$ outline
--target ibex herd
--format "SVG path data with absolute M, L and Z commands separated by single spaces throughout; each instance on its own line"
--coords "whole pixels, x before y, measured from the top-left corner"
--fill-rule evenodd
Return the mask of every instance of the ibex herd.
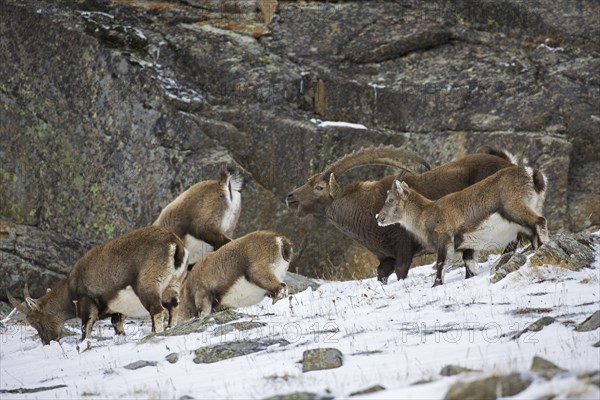
M 123 316 L 138 317 L 151 316 L 153 333 L 164 329 L 163 315 L 168 314 L 168 328 L 187 319 L 206 316 L 216 309 L 252 306 L 268 296 L 275 301 L 288 295 L 284 279 L 293 255 L 293 245 L 285 236 L 269 231 L 257 231 L 236 239 L 232 239 L 241 210 L 241 193 L 246 172 L 241 167 L 227 166 L 221 170 L 220 179 L 203 181 L 192 186 L 164 208 L 152 226 L 132 231 L 91 249 L 78 261 L 66 277 L 39 299 L 32 299 L 25 285 L 23 304 L 8 294 L 9 300 L 38 332 L 43 344 L 60 339 L 63 323 L 70 318 L 80 318 L 82 322 L 82 340 L 89 336 L 95 321 L 110 316 L 116 334 L 124 334 Z M 419 155 L 391 146 L 362 148 L 339 159 L 286 196 L 286 205 L 297 209 L 298 218 L 313 214 L 324 216 L 343 232 L 373 252 L 379 260 L 377 277 L 384 285 L 393 271 L 399 279 L 406 279 L 414 255 L 437 252 L 435 286 L 443 283 L 443 267 L 449 255 L 459 252 L 465 263 L 467 279 L 474 276 L 475 255 L 479 250 L 502 247 L 519 238 L 528 238 L 535 249 L 548 239 L 546 220 L 541 214 L 547 180 L 539 170 L 517 165 L 511 153 L 487 147 L 433 169 Z M 387 176 L 377 181 L 365 181 L 343 184 L 337 181 L 347 171 L 363 165 L 385 165 L 401 169 L 400 174 Z M 411 166 L 416 163 L 425 171 L 420 173 L 412 172 Z M 206 254 L 209 245 L 215 250 Z

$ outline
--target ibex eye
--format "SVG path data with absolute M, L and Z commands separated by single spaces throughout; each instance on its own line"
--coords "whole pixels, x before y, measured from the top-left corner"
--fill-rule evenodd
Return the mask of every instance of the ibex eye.
M 318 191 L 322 191 L 324 188 L 321 186 L 315 186 L 315 189 Z

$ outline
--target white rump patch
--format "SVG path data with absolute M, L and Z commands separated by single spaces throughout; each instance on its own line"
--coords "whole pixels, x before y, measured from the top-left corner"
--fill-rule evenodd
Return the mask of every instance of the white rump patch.
M 281 237 L 276 237 L 276 242 L 279 248 L 279 253 L 276 260 L 272 266 L 272 269 L 275 275 L 283 282 L 289 267 L 289 262 L 284 259 L 282 253 L 283 255 L 283 241 Z
M 267 291 L 250 282 L 244 277 L 240 277 L 231 287 L 221 300 L 220 303 L 225 306 L 234 308 L 251 306 L 257 304 L 264 299 Z
M 498 213 L 494 213 L 482 222 L 475 231 L 464 234 L 463 241 L 459 247 L 460 250 L 466 249 L 483 250 L 490 250 L 502 248 L 515 239 L 518 233 L 523 232 L 530 234 L 528 229 L 505 219 Z
M 131 286 L 127 286 L 126 288 L 118 292 L 116 297 L 108 302 L 108 308 L 111 313 L 120 313 L 126 316 L 140 318 L 144 318 L 149 316 L 149 312 L 145 309 L 140 300 L 133 290 Z
M 231 287 L 221 300 L 220 303 L 225 306 L 234 308 L 251 306 L 257 304 L 262 301 L 267 293 L 265 289 L 261 288 L 253 283 L 249 282 L 245 277 L 240 277 Z M 275 262 L 270 265 L 271 269 L 276 277 L 283 282 L 289 266 L 289 262 L 283 259 L 282 252 L 283 242 L 280 236 L 275 238 L 275 239 L 279 249 Z
M 213 251 L 213 247 L 207 243 L 194 237 L 194 236 L 187 234 L 184 238 L 184 245 L 186 249 L 189 253 L 187 264 L 195 264 L 200 260 Z

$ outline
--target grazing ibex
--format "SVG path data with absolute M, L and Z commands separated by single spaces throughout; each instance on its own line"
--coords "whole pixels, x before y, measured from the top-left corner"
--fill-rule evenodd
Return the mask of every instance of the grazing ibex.
M 426 250 L 432 252 L 437 250 L 436 275 L 434 287 L 443 283 L 442 273 L 447 256 L 454 252 L 461 253 L 466 266 L 466 278 L 474 277 L 475 252 L 484 249 L 499 248 L 514 240 L 519 233 L 527 236 L 535 249 L 548 239 L 546 220 L 541 214 L 546 188 L 546 179 L 539 170 L 520 166 L 513 166 L 501 170 L 481 181 L 458 192 L 449 194 L 437 200 L 433 201 L 424 196 L 405 182 L 395 181 L 377 218 L 378 223 L 382 226 L 398 223 L 406 228 Z
M 149 314 L 152 318 L 152 332 L 159 332 L 163 330 L 162 314 L 164 305 L 169 311 L 169 323 L 172 325 L 176 318 L 179 295 L 177 290 L 166 292 L 167 287 L 178 289 L 187 272 L 187 261 L 188 253 L 180 239 L 167 229 L 160 227 L 145 227 L 125 234 L 92 248 L 80 258 L 65 278 L 56 283 L 51 290 L 37 300 L 31 298 L 27 290 L 24 291 L 26 307 L 8 293 L 9 300 L 17 310 L 25 314 L 28 322 L 37 330 L 43 344 L 48 344 L 53 340 L 59 341 L 64 321 L 78 317 L 82 319 L 82 340 L 89 336 L 95 321 L 110 316 L 117 334 L 124 334 L 122 316 L 143 317 Z
M 266 296 L 273 298 L 273 302 L 286 296 L 287 286 L 283 281 L 293 254 L 293 247 L 291 243 L 286 237 L 271 231 L 256 231 L 234 240 L 204 258 L 195 265 L 184 283 L 181 292 L 181 302 L 179 314 L 181 320 L 210 314 L 215 307 L 233 308 L 250 306 L 258 303 Z
M 193 265 L 204 256 L 207 251 L 204 242 L 216 250 L 230 241 L 240 215 L 241 207 L 241 192 L 244 182 L 243 174 L 245 171 L 239 167 L 230 165 L 223 168 L 219 180 L 208 180 L 197 183 L 186 190 L 164 208 L 153 225 L 166 227 L 180 237 L 183 241 L 190 254 L 188 262 Z
M 445 195 L 462 189 L 490 175 L 503 168 L 513 165 L 513 158 L 509 153 L 490 148 L 481 148 L 477 154 L 471 154 L 421 174 L 411 174 L 402 161 L 411 159 L 427 166 L 426 162 L 416 155 L 391 146 L 381 146 L 361 149 L 345 156 L 332 164 L 324 171 L 309 178 L 307 182 L 287 195 L 286 202 L 289 207 L 297 206 L 297 215 L 301 217 L 311 214 L 325 216 L 339 229 L 375 254 L 380 263 L 378 267 L 378 280 L 386 284 L 389 276 L 394 270 L 399 280 L 406 278 L 414 255 L 421 250 L 421 245 L 399 225 L 379 227 L 374 216 L 382 207 L 388 190 L 396 177 L 391 174 L 378 181 L 356 182 L 345 185 L 339 184 L 336 179 L 348 170 L 363 165 L 383 164 L 404 169 L 399 177 L 420 192 L 433 199 L 439 198 Z

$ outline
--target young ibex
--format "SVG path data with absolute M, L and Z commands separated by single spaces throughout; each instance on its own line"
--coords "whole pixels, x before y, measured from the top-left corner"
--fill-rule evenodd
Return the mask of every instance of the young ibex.
M 8 293 L 9 300 L 17 310 L 25 314 L 29 323 L 37 330 L 43 344 L 60 339 L 63 323 L 69 319 L 79 317 L 82 321 L 82 340 L 89 336 L 95 321 L 110 316 L 117 334 L 124 334 L 122 316 L 143 317 L 149 314 L 152 318 L 152 332 L 160 332 L 163 328 L 162 314 L 164 305 L 169 311 L 169 322 L 171 326 L 175 320 L 179 299 L 178 290 L 167 292 L 166 287 L 178 289 L 187 272 L 187 261 L 188 253 L 180 239 L 167 229 L 160 227 L 145 227 L 125 234 L 91 249 L 78 260 L 65 279 L 60 280 L 51 290 L 37 300 L 31 298 L 27 290 L 24 291 L 26 307 Z
M 442 273 L 447 256 L 454 252 L 461 253 L 466 266 L 466 278 L 474 277 L 475 252 L 484 249 L 499 248 L 514 240 L 519 233 L 527 236 L 535 249 L 548 239 L 546 220 L 541 214 L 546 188 L 546 179 L 539 170 L 518 166 L 513 166 L 501 170 L 481 181 L 458 192 L 449 194 L 435 201 L 430 200 L 405 182 L 395 181 L 377 218 L 378 223 L 382 226 L 398 223 L 405 227 L 425 249 L 431 252 L 437 251 L 435 286 L 443 283 Z
M 386 284 L 389 276 L 394 270 L 399 280 L 406 278 L 413 256 L 421 250 L 421 245 L 399 225 L 379 227 L 374 216 L 382 207 L 388 190 L 396 177 L 391 174 L 378 181 L 358 182 L 345 185 L 337 183 L 336 178 L 351 169 L 361 165 L 382 164 L 405 169 L 398 177 L 433 200 L 462 189 L 479 181 L 501 169 L 513 165 L 513 158 L 509 153 L 489 148 L 481 148 L 478 152 L 420 174 L 413 174 L 407 171 L 404 160 L 411 159 L 427 166 L 426 162 L 416 155 L 391 146 L 381 146 L 362 149 L 345 156 L 332 164 L 324 171 L 309 178 L 307 182 L 287 195 L 286 202 L 289 207 L 297 206 L 297 215 L 301 217 L 311 214 L 321 215 L 326 217 L 343 232 L 375 254 L 379 260 L 378 273 L 378 280 Z
M 153 225 L 166 227 L 180 237 L 191 254 L 188 261 L 192 265 L 202 258 L 208 251 L 204 243 L 208 244 L 216 250 L 230 241 L 239 218 L 241 209 L 241 192 L 244 182 L 243 169 L 239 167 L 230 165 L 223 168 L 219 180 L 208 180 L 197 183 L 189 188 L 164 208 Z
M 234 240 L 204 258 L 195 265 L 184 283 L 181 292 L 181 301 L 179 315 L 182 320 L 210 314 L 215 307 L 233 308 L 250 306 L 258 303 L 266 296 L 273 298 L 273 302 L 286 296 L 287 286 L 283 281 L 293 254 L 293 247 L 291 243 L 286 237 L 270 231 L 257 231 Z

